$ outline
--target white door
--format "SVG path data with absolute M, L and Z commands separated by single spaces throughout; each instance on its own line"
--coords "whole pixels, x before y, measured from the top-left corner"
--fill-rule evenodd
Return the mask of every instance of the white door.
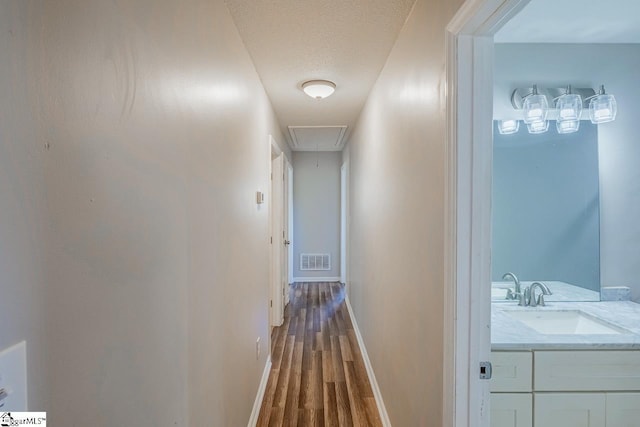
M 283 282 L 283 275 L 287 271 L 283 269 L 284 265 L 283 254 L 285 250 L 284 239 L 284 221 L 284 180 L 283 176 L 284 166 L 284 155 L 281 153 L 272 160 L 271 175 L 271 249 L 272 256 L 271 279 L 271 287 L 272 291 L 270 304 L 271 312 L 271 322 L 272 326 L 279 326 L 283 323 L 284 317 Z

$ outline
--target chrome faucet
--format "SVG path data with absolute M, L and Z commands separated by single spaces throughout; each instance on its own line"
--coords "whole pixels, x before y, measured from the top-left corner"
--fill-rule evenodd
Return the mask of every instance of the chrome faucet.
M 544 295 L 552 295 L 552 293 L 546 284 L 539 282 L 535 282 L 530 285 L 530 287 L 526 290 L 525 294 L 528 293 L 528 305 L 532 307 L 541 306 L 545 306 Z M 539 287 L 542 292 L 536 300 L 535 291 L 535 287 Z
M 510 289 L 507 295 L 507 299 L 515 299 L 521 296 L 522 294 L 520 282 L 515 274 L 511 272 L 506 272 L 502 277 L 503 280 L 510 278 L 514 281 L 515 287 L 513 292 L 512 293 Z

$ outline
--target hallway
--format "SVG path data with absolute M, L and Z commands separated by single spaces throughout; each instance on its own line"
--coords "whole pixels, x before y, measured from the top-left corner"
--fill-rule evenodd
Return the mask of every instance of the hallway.
M 17 390 L 1 408 L 8 411 L 45 411 L 51 425 L 103 426 L 120 425 L 198 427 L 207 426 L 254 427 L 261 413 L 262 393 L 269 389 L 260 425 L 349 425 L 440 426 L 451 412 L 442 406 L 448 366 L 445 359 L 447 275 L 447 201 L 449 153 L 447 113 L 453 86 L 446 65 L 446 29 L 464 0 L 315 0 L 311 1 L 197 0 L 64 1 L 10 0 L 0 2 L 0 52 L 0 271 L 0 353 L 19 351 L 16 381 L 0 372 L 0 389 Z M 293 189 L 293 213 L 280 221 L 273 213 L 280 174 L 272 172 L 278 156 Z M 303 85 L 320 80 L 334 84 L 332 96 L 322 99 L 309 95 Z M 285 323 L 271 338 L 272 326 L 283 322 L 282 289 L 297 282 Z M 283 234 L 273 224 L 292 218 L 294 234 Z M 275 244 L 290 253 L 281 264 L 271 256 Z M 279 281 L 273 267 L 276 263 L 291 276 Z
M 338 283 L 296 283 L 290 288 L 291 300 L 286 309 L 284 324 L 272 330 L 272 365 L 257 426 L 381 426 L 381 422 L 351 319 L 346 306 L 344 286 Z

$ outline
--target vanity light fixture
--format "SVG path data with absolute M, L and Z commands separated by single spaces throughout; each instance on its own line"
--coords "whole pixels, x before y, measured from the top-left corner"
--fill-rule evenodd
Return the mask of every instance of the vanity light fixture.
M 579 129 L 580 124 L 580 120 L 556 120 L 556 127 L 558 134 L 567 134 L 577 132 Z
M 335 83 L 327 80 L 311 80 L 303 83 L 302 86 L 302 90 L 309 96 L 316 99 L 322 99 L 327 97 L 333 94 L 336 88 Z
M 617 112 L 617 104 L 614 96 L 605 93 L 604 85 L 601 85 L 598 94 L 591 97 L 589 105 L 589 111 L 591 122 L 595 124 L 606 123 L 615 120 Z
M 537 85 L 533 85 L 532 92 L 524 97 L 523 102 L 523 106 L 524 122 L 528 125 L 537 122 L 542 122 L 546 121 L 548 112 L 548 104 L 546 96 L 539 94 L 538 91 Z
M 507 119 L 505 120 L 500 120 L 498 123 L 498 130 L 500 134 L 505 135 L 514 134 L 518 132 L 519 128 L 519 121 L 514 119 Z
M 578 94 L 572 94 L 571 85 L 568 85 L 565 93 L 555 98 L 557 115 L 556 127 L 559 134 L 565 134 L 577 132 L 579 128 L 583 105 L 582 97 Z
M 552 114 L 551 119 L 556 119 L 556 128 L 559 134 L 566 134 L 575 132 L 579 130 L 583 109 L 587 107 L 588 101 L 589 115 L 592 123 L 596 124 L 605 123 L 615 120 L 617 109 L 615 96 L 605 93 L 604 86 L 600 86 L 598 93 L 592 88 L 574 88 L 570 86 L 563 88 L 538 88 L 536 84 L 531 88 L 516 88 L 511 95 L 511 103 L 515 110 L 522 110 L 523 121 L 527 124 L 528 132 L 536 134 L 547 132 L 549 126 L 548 121 L 549 105 L 552 105 Z M 502 135 L 502 123 L 510 120 L 501 120 L 498 129 Z
M 549 127 L 549 123 L 548 119 L 543 121 L 537 121 L 527 124 L 527 128 L 529 133 L 532 134 L 541 134 L 547 132 Z

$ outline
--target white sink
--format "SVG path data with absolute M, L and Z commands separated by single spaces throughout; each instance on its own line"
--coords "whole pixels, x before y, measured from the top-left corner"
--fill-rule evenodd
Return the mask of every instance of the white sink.
M 610 323 L 587 314 L 579 310 L 543 310 L 532 310 L 504 311 L 510 316 L 542 334 L 623 334 L 629 332 Z

